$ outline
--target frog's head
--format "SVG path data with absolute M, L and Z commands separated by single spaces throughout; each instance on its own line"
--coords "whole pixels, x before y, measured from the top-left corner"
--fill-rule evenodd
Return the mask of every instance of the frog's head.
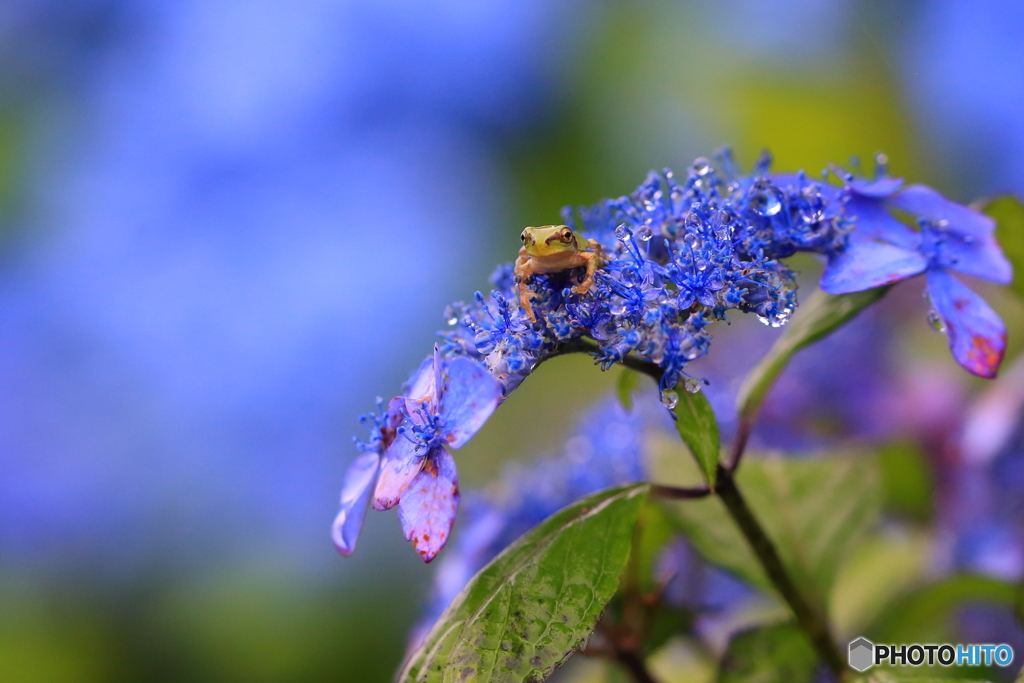
M 523 230 L 521 237 L 526 253 L 533 257 L 541 257 L 550 256 L 572 251 L 576 251 L 586 248 L 586 243 L 573 232 L 567 225 L 550 225 L 537 227 L 528 227 Z

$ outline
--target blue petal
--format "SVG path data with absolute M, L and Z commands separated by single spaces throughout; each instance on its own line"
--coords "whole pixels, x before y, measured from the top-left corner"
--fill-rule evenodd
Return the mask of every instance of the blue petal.
M 475 434 L 491 415 L 500 401 L 502 394 L 501 386 L 484 365 L 477 361 L 464 357 L 458 357 L 447 363 L 440 405 L 440 412 L 442 420 L 443 439 L 453 448 L 458 448 L 465 444 Z
M 1009 284 L 1013 276 L 1013 269 L 994 237 L 965 239 L 957 233 L 947 232 L 941 249 L 943 265 L 948 268 L 969 275 L 1001 284 Z
M 382 510 L 389 509 L 398 503 L 410 483 L 418 473 L 423 465 L 425 458 L 416 453 L 417 446 L 404 436 L 399 435 L 385 452 L 378 481 L 375 489 L 373 505 L 375 509 Z
M 424 359 L 416 371 L 411 375 L 409 379 L 403 387 L 403 395 L 410 398 L 421 399 L 425 398 L 431 395 L 433 390 L 434 370 L 434 356 L 432 355 Z
M 831 255 L 823 274 L 820 285 L 823 290 L 831 294 L 841 294 L 860 291 L 896 282 L 923 272 L 927 265 L 926 258 L 917 251 L 882 242 L 851 240 L 844 251 Z
M 870 239 L 880 240 L 909 249 L 917 249 L 921 243 L 921 234 L 900 221 L 889 212 L 884 201 L 869 197 L 859 197 L 855 194 L 847 204 L 847 213 L 855 217 L 855 225 L 852 239 L 864 241 Z
M 443 446 L 431 452 L 427 457 L 423 468 L 412 482 L 402 498 L 399 508 L 399 517 L 406 540 L 410 541 L 425 562 L 430 562 L 447 542 L 456 514 L 459 498 L 456 467 L 453 458 Z
M 968 207 L 948 200 L 932 188 L 922 185 L 911 185 L 888 199 L 893 205 L 916 216 L 933 221 L 946 223 L 946 228 L 972 238 L 979 239 L 989 238 L 994 234 L 995 224 L 993 219 Z
M 380 468 L 380 456 L 374 452 L 368 452 L 359 456 L 347 470 L 341 493 L 340 508 L 332 527 L 332 539 L 339 552 L 349 556 L 354 550 L 372 491 Z
M 850 188 L 858 195 L 877 198 L 888 197 L 898 190 L 903 184 L 903 179 L 899 178 L 885 177 L 870 181 L 861 179 L 855 180 L 849 183 Z
M 1006 342 L 1006 329 L 998 314 L 979 296 L 950 274 L 940 270 L 930 270 L 928 274 L 928 291 L 933 305 L 944 323 L 949 345 L 954 357 L 960 365 L 973 374 L 991 379 L 996 376 L 1005 352 Z

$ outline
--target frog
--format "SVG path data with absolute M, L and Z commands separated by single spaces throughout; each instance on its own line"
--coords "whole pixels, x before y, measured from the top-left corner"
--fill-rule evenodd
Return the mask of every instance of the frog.
M 522 243 L 514 268 L 514 272 L 520 306 L 532 322 L 537 322 L 531 303 L 533 292 L 527 284 L 534 274 L 556 273 L 580 267 L 587 267 L 582 281 L 571 288 L 574 293 L 585 294 L 592 287 L 596 271 L 608 262 L 601 246 L 596 240 L 583 238 L 566 225 L 546 225 L 537 227 L 526 227 L 520 235 Z

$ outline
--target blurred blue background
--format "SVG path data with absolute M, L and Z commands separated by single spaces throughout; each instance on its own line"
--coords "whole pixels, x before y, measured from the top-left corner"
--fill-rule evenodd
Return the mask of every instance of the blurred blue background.
M 370 515 L 356 556 L 343 561 L 327 536 L 358 415 L 393 393 L 430 346 L 446 304 L 484 287 L 493 264 L 512 257 L 522 225 L 557 222 L 559 207 L 629 192 L 650 168 L 683 165 L 727 143 L 745 165 L 770 146 L 780 168 L 816 172 L 828 162 L 887 151 L 896 174 L 933 184 L 959 201 L 1024 186 L 1024 6 L 1012 2 L 727 1 L 712 4 L 643 0 L 504 0 L 489 2 L 6 0 L 0 7 L 0 679 L 14 681 L 373 681 L 390 677 L 433 573 L 403 544 L 394 515 Z M 568 421 L 544 417 L 582 406 L 613 381 L 581 359 L 559 359 L 559 370 L 536 377 L 459 458 L 463 487 L 485 485 L 508 458 L 527 457 L 559 435 Z M 938 353 L 944 345 L 936 336 L 923 346 Z

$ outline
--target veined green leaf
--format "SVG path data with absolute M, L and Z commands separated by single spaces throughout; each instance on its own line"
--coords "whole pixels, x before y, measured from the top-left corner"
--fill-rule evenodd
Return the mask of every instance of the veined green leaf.
M 784 332 L 769 351 L 748 374 L 741 387 L 737 399 L 737 408 L 740 416 L 749 418 L 756 414 L 768 391 L 779 374 L 798 351 L 820 340 L 853 318 L 865 308 L 883 297 L 890 287 L 886 286 L 864 291 L 834 296 L 818 290 L 802 305 L 800 310 L 788 324 Z
M 649 488 L 647 484 L 634 484 L 593 494 L 556 513 L 512 544 L 475 576 L 440 617 L 417 650 L 408 659 L 396 680 L 402 683 L 478 682 L 517 683 L 543 680 L 586 641 L 603 609 L 613 596 L 630 553 L 634 527 Z
M 794 623 L 783 623 L 741 631 L 732 637 L 721 662 L 717 678 L 717 683 L 805 683 L 811 680 L 818 657 L 802 630 Z
M 716 417 L 704 393 L 700 391 L 693 393 L 684 390 L 679 393 L 679 398 L 674 410 L 676 418 L 675 423 L 678 432 L 696 459 L 710 487 L 714 490 L 720 451 L 720 436 Z
M 876 461 L 869 457 L 837 457 L 816 460 L 748 459 L 737 475 L 737 485 L 774 544 L 797 585 L 820 604 L 828 593 L 843 557 L 877 517 L 880 506 Z M 751 549 L 716 496 L 700 500 L 670 503 L 682 530 L 706 559 L 727 569 L 757 586 L 771 590 L 771 585 Z

